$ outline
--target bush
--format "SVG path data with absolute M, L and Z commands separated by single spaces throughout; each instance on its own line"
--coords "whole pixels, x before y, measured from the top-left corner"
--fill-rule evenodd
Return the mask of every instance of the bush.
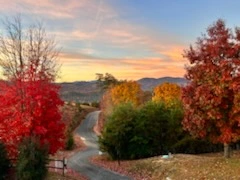
M 72 150 L 74 146 L 74 139 L 72 133 L 69 133 L 66 138 L 65 149 L 68 150 Z
M 90 106 L 88 105 L 91 105 L 87 102 L 83 102 L 82 105 Z
M 168 129 L 169 113 L 170 113 L 163 103 L 159 102 L 160 103 L 152 102 L 148 102 L 138 111 L 138 115 L 134 126 L 134 135 L 131 139 L 131 146 L 130 151 L 134 152 L 133 156 L 134 160 L 135 158 L 139 158 L 153 156 L 165 153 L 168 149 L 166 145 L 168 134 L 166 133 Z
M 130 139 L 133 135 L 134 123 L 135 118 L 136 120 L 136 112 L 134 109 L 132 104 L 122 104 L 115 108 L 114 107 L 113 113 L 107 119 L 107 121 L 102 133 L 102 135 L 99 139 L 100 149 L 105 152 L 108 152 L 110 156 L 114 159 L 127 159 L 131 156 L 131 152 L 129 151 Z
M 41 180 L 45 179 L 48 171 L 46 166 L 48 162 L 48 150 L 46 146 L 42 147 L 39 142 L 37 138 L 25 138 L 19 148 L 19 152 L 20 152 L 17 162 L 16 169 L 16 173 L 17 179 L 26 180 L 31 180 L 35 179 L 37 180 Z
M 114 159 L 135 159 L 149 157 L 169 153 L 167 152 L 180 153 L 184 153 L 195 154 L 213 152 L 218 152 L 222 150 L 222 145 L 218 144 L 213 144 L 206 140 L 195 139 L 184 132 L 182 128 L 181 122 L 183 118 L 183 111 L 181 101 L 177 101 L 168 106 L 161 102 L 149 102 L 140 108 L 138 109 L 134 108 L 132 104 L 121 104 L 113 109 L 112 114 L 107 119 L 102 135 L 99 139 L 100 147 L 101 150 L 106 152 Z
M 77 113 L 81 113 L 83 110 L 83 108 L 82 108 L 80 103 L 76 103 L 76 107 Z
M 218 152 L 222 151 L 222 145 L 220 144 L 214 144 L 207 140 L 197 139 L 194 138 L 187 135 L 185 137 L 175 144 L 172 148 L 172 152 L 176 153 L 193 154 L 197 154 L 213 152 Z
M 10 161 L 7 156 L 7 152 L 4 144 L 0 142 L 0 180 L 3 180 L 7 178 L 5 177 L 7 177 L 10 166 Z
M 164 103 L 160 102 L 149 102 L 139 109 L 135 109 L 132 104 L 122 104 L 115 108 L 114 108 L 113 112 L 107 119 L 102 135 L 99 140 L 101 150 L 108 152 L 113 159 L 135 159 L 154 156 L 166 153 L 171 149 L 172 144 L 175 144 L 181 136 L 182 132 L 181 127 L 181 122 L 183 114 L 180 107 L 166 107 Z
M 93 107 L 99 108 L 100 106 L 99 102 L 92 102 L 91 105 Z

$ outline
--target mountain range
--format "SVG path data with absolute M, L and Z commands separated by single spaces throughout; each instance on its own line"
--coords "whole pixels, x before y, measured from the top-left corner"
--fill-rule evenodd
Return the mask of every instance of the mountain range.
M 61 86 L 60 93 L 61 98 L 65 101 L 84 102 L 97 102 L 100 100 L 103 93 L 97 84 L 97 81 L 78 81 L 76 82 L 67 83 L 69 82 L 59 83 L 57 83 Z M 163 77 L 161 78 L 143 78 L 136 81 L 141 85 L 141 86 L 144 91 L 152 91 L 154 87 L 165 82 L 175 83 L 181 86 L 185 85 L 188 81 L 184 78 L 176 77 Z

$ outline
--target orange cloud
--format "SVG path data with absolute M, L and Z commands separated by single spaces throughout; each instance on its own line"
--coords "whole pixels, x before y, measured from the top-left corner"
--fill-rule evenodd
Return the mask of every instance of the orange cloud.
M 185 60 L 183 58 L 183 50 L 187 47 L 183 46 L 177 46 L 173 45 L 173 46 L 168 47 L 168 49 L 161 51 L 159 52 L 162 54 L 167 56 L 173 60 L 176 61 L 181 61 Z
M 164 76 L 176 76 L 181 77 L 185 74 L 184 66 L 184 62 L 180 61 L 169 62 L 160 58 L 156 57 L 146 58 L 131 58 L 115 59 L 99 58 L 92 56 L 88 56 L 80 54 L 61 54 L 60 58 L 63 63 L 62 70 L 62 81 L 86 80 L 93 80 L 96 73 L 105 73 L 107 72 L 112 74 L 119 79 L 123 79 L 134 80 L 139 79 L 143 77 L 153 77 L 158 78 Z

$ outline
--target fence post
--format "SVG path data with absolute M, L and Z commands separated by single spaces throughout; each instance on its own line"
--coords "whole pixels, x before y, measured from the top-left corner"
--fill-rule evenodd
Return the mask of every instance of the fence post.
M 62 161 L 63 165 L 63 176 L 65 176 L 65 170 L 67 167 L 67 160 L 64 156 Z
M 63 169 L 62 174 L 64 177 L 64 167 L 65 169 L 64 164 L 64 160 L 65 158 L 63 156 L 62 165 L 62 171 Z

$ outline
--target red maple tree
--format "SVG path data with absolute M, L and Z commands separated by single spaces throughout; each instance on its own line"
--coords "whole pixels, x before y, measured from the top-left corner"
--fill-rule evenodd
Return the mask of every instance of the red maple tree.
M 231 142 L 235 142 L 240 139 L 240 98 L 239 94 L 240 82 L 240 29 L 236 28 L 234 34 L 230 29 L 226 27 L 224 21 L 220 19 L 207 29 L 207 34 L 202 35 L 197 41 L 194 47 L 190 46 L 190 49 L 186 50 L 184 56 L 189 60 L 190 65 L 186 68 L 187 72 L 185 76 L 189 82 L 187 86 L 183 88 L 183 101 L 185 113 L 184 119 L 182 123 L 185 129 L 195 136 L 202 138 L 208 138 L 213 142 L 219 142 L 225 144 L 225 156 L 228 157 L 229 155 L 228 149 Z
M 17 157 L 17 147 L 24 137 L 34 136 L 39 138 L 41 145 L 49 145 L 49 153 L 52 154 L 64 145 L 64 131 L 65 127 L 61 120 L 61 114 L 58 108 L 64 104 L 58 95 L 59 87 L 51 82 L 51 77 L 46 75 L 44 71 L 38 73 L 34 65 L 31 65 L 26 72 L 21 72 L 18 78 L 14 78 L 10 81 L 1 81 L 0 84 L 0 141 L 2 141 L 6 144 L 10 157 Z

